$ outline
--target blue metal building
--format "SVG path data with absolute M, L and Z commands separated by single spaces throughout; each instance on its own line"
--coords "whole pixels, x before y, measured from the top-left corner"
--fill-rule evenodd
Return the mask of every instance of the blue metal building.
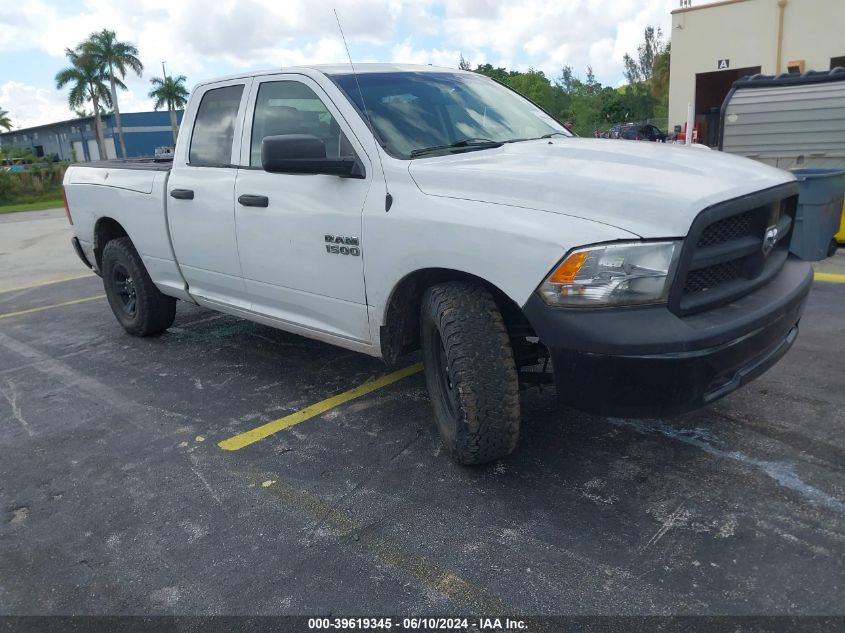
M 31 149 L 38 157 L 56 156 L 61 160 L 84 162 L 101 158 L 122 158 L 118 136 L 113 114 L 101 116 L 103 128 L 102 134 L 105 156 L 100 157 L 95 138 L 95 120 L 93 116 L 75 119 L 7 132 L 0 134 L 0 146 Z M 127 158 L 153 155 L 156 148 L 174 146 L 169 111 L 153 111 L 151 112 L 121 113 Z M 183 111 L 177 111 L 177 124 L 181 123 Z

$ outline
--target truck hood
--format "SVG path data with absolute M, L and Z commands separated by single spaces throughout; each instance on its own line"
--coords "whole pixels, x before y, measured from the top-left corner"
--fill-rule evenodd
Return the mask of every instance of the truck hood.
M 795 180 L 789 173 L 748 159 L 706 149 L 658 143 L 596 139 L 556 138 L 507 144 L 497 148 L 410 161 L 409 173 L 424 194 L 535 209 L 574 216 L 611 225 L 644 238 L 684 237 L 697 213 L 713 204 Z

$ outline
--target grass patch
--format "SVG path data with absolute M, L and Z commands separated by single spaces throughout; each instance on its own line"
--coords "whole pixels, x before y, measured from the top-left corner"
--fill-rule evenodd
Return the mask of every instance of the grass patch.
M 10 198 L 0 199 L 0 214 L 39 210 L 54 208 L 62 208 L 64 204 L 62 197 L 62 191 L 60 186 L 56 187 L 50 187 L 48 190 L 37 193 L 33 193 L 11 196 Z
M 42 210 L 56 208 L 62 208 L 64 204 L 62 198 L 51 199 L 35 201 L 7 203 L 0 205 L 0 214 L 12 213 L 30 211 Z

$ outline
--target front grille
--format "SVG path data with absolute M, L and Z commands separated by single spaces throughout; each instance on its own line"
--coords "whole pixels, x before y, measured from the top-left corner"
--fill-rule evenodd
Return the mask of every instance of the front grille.
M 707 227 L 701 234 L 696 245 L 700 248 L 719 244 L 751 235 L 753 229 L 755 224 L 754 219 L 755 214 L 753 209 L 734 216 L 730 216 L 717 221 Z
M 684 289 L 684 294 L 690 294 L 707 291 L 718 287 L 726 283 L 740 278 L 742 271 L 742 266 L 740 260 L 733 260 L 696 270 L 692 270 L 687 277 Z
M 788 254 L 788 247 L 797 201 L 796 186 L 792 183 L 706 209 L 696 218 L 684 243 L 674 283 L 669 298 L 670 309 L 680 315 L 690 314 L 723 305 L 747 294 L 768 281 L 780 270 Z M 773 248 L 764 250 L 764 240 L 767 230 L 775 224 L 778 228 L 778 239 Z

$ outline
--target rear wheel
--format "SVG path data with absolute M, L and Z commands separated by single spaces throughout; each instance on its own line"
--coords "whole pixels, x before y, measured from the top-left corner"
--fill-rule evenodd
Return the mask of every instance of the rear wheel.
M 439 432 L 443 441 L 457 463 L 468 465 L 485 463 L 509 455 L 518 444 L 520 415 L 518 380 L 513 353 L 504 320 L 491 294 L 480 285 L 464 282 L 448 282 L 428 288 L 423 298 L 421 313 L 421 339 L 426 379 Z
M 141 258 L 128 236 L 109 241 L 103 249 L 102 264 L 103 283 L 108 300 L 114 314 L 121 326 L 130 334 L 136 336 L 146 336 L 160 333 L 166 330 L 174 322 L 176 299 L 163 294 L 156 288 L 144 266 Z

